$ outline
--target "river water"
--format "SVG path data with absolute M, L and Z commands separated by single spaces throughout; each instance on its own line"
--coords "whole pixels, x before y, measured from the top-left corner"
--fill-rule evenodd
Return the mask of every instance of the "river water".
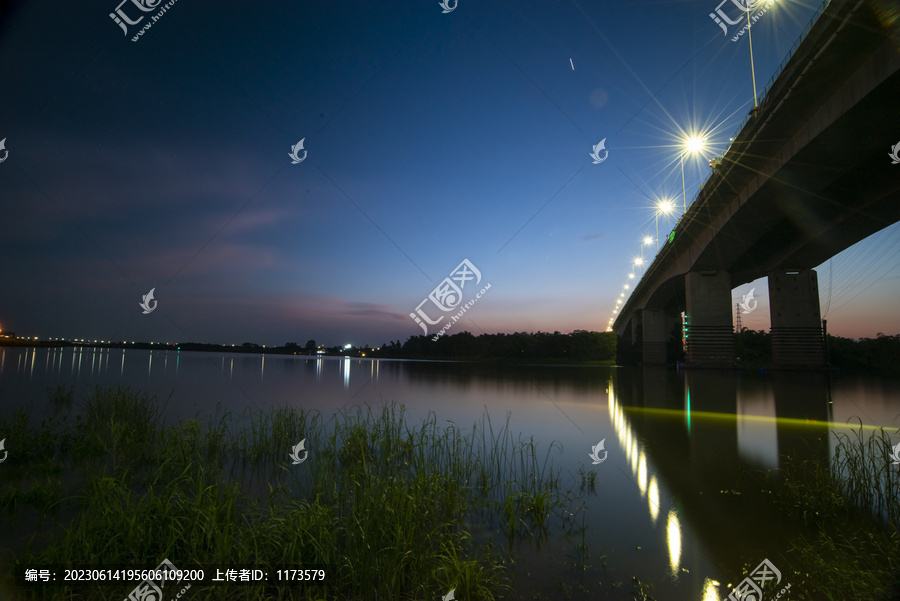
M 407 419 L 414 425 L 433 411 L 440 424 L 454 423 L 467 430 L 487 412 L 495 424 L 508 422 L 513 434 L 534 439 L 540 458 L 546 457 L 563 473 L 563 488 L 578 491 L 578 470 L 597 474 L 593 490 L 581 491 L 583 531 L 578 541 L 557 533 L 539 546 L 517 543 L 520 594 L 538 587 L 549 597 L 562 581 L 578 579 L 563 567 L 588 550 L 595 580 L 620 581 L 628 588 L 634 575 L 653 585 L 656 598 L 677 601 L 726 599 L 733 585 L 744 579 L 744 568 L 785 554 L 793 526 L 750 496 L 732 494 L 741 472 L 777 469 L 787 456 L 829 463 L 839 432 L 850 432 L 848 423 L 897 429 L 900 424 L 900 381 L 796 372 L 760 373 L 573 366 L 487 366 L 479 364 L 298 356 L 76 348 L 0 348 L 0 412 L 28 405 L 45 406 L 48 386 L 74 385 L 77 399 L 95 385 L 121 384 L 157 395 L 169 423 L 217 412 L 288 405 L 320 411 L 326 418 L 343 408 L 397 402 L 405 406 Z M 588 454 L 603 440 L 602 462 L 595 465 Z M 6 449 L 13 454 L 19 441 L 7 440 Z

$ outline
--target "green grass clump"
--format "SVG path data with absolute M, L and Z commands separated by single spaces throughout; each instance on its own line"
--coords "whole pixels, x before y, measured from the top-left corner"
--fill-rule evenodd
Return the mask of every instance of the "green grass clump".
M 787 461 L 781 484 L 773 489 L 773 497 L 791 518 L 806 526 L 807 532 L 792 542 L 788 558 L 796 575 L 791 577 L 792 589 L 802 592 L 804 598 L 828 600 L 877 601 L 898 593 L 885 588 L 900 585 L 900 472 L 897 465 L 892 463 L 890 435 L 882 428 L 868 432 L 861 426 L 851 434 L 836 433 L 838 443 L 830 466 L 810 461 L 799 462 Z
M 0 525 L 22 549 L 7 550 L 0 593 L 3 599 L 122 601 L 135 585 L 74 588 L 15 588 L 11 583 L 11 554 L 22 564 L 84 564 L 154 568 L 166 557 L 179 568 L 242 564 L 302 566 L 327 565 L 328 587 L 193 586 L 186 597 L 193 601 L 250 601 L 277 599 L 431 599 L 455 587 L 456 597 L 474 601 L 499 599 L 510 587 L 511 554 L 495 550 L 491 538 L 476 540 L 471 533 L 473 523 L 502 523 L 509 536 L 531 536 L 544 530 L 552 512 L 572 499 L 558 493 L 559 475 L 539 461 L 533 440 L 513 439 L 506 424 L 495 433 L 488 417 L 466 434 L 453 425 L 440 428 L 433 413 L 415 427 L 406 423 L 401 406 L 341 411 L 326 423 L 318 413 L 284 407 L 265 413 L 227 414 L 165 426 L 154 399 L 126 388 L 98 388 L 78 405 L 64 389 L 53 394 L 54 416 L 35 425 L 26 411 L 2 418 L 0 428 L 12 439 L 40 442 L 4 465 L 6 477 L 0 487 Z M 287 451 L 305 437 L 308 460 L 292 466 Z

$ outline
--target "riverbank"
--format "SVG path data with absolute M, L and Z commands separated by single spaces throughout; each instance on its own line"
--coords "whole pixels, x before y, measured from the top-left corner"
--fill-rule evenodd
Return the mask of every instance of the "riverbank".
M 409 424 L 396 404 L 379 411 L 348 410 L 325 422 L 318 413 L 282 407 L 267 413 L 222 414 L 166 427 L 155 399 L 127 388 L 98 388 L 85 399 L 75 399 L 71 389 L 56 388 L 46 415 L 33 415 L 23 410 L 0 418 L 0 429 L 10 441 L 30 441 L 26 448 L 19 445 L 3 466 L 4 478 L 0 493 L 0 525 L 5 531 L 0 590 L 9 600 L 121 601 L 137 583 L 68 589 L 15 587 L 12 575 L 13 556 L 22 564 L 156 567 L 166 558 L 181 570 L 205 566 L 318 566 L 327 571 L 326 586 L 193 586 L 190 600 L 424 599 L 441 597 L 454 588 L 458 599 L 501 600 L 512 588 L 516 557 L 511 546 L 546 534 L 548 521 L 577 513 L 575 492 L 561 490 L 560 475 L 536 451 L 532 440 L 513 437 L 507 425 L 494 426 L 487 415 L 466 435 L 454 426 L 439 428 L 433 415 L 419 424 Z M 593 480 L 582 473 L 582 488 L 593 486 Z

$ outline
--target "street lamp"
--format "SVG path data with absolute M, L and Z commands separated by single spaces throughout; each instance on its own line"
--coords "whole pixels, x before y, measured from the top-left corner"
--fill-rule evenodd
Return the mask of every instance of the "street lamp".
M 659 243 L 658 218 L 661 213 L 667 215 L 674 211 L 674 205 L 671 200 L 662 200 L 657 203 L 656 207 L 657 209 L 655 214 L 656 228 L 656 249 L 658 254 L 659 248 Z
M 681 170 L 683 189 L 683 215 L 686 211 L 686 195 L 684 171 L 684 160 L 685 154 L 690 153 L 694 154 L 702 151 L 705 149 L 706 139 L 698 136 L 693 136 L 683 140 L 683 149 L 681 155 Z
M 642 278 L 644 273 L 643 269 L 644 261 L 643 257 L 638 257 L 634 259 L 634 265 L 636 266 L 640 266 L 642 270 Z
M 751 73 L 754 97 L 754 103 L 752 113 L 755 118 L 758 107 L 756 86 L 755 79 L 755 73 L 752 46 L 752 36 L 751 29 L 750 14 L 756 7 L 759 4 L 760 0 L 755 1 L 753 4 L 753 8 L 750 8 L 749 2 L 747 5 L 747 13 L 748 29 L 747 29 L 750 52 Z
M 653 244 L 653 238 L 649 236 L 645 236 L 642 241 L 641 250 L 641 265 L 643 265 L 644 255 L 644 246 Z M 643 276 L 643 269 L 642 274 Z

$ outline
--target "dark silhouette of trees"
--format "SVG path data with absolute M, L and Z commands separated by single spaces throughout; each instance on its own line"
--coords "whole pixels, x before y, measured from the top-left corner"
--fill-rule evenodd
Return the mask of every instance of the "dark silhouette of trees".
M 466 331 L 451 335 L 445 335 L 434 340 L 434 336 L 412 336 L 401 346 L 399 342 L 384 345 L 373 355 L 383 357 L 438 359 L 465 358 L 470 359 L 542 360 L 601 361 L 615 362 L 616 342 L 615 334 L 577 330 L 569 334 L 539 332 L 535 333 L 518 332 L 510 334 L 483 334 L 477 337 Z
M 735 334 L 735 355 L 744 363 L 754 366 L 769 365 L 772 359 L 771 342 L 771 337 L 769 333 L 763 330 L 752 330 L 745 328 L 739 333 Z
M 889 375 L 900 375 L 900 335 L 886 335 L 879 332 L 875 338 L 863 338 L 856 340 L 828 335 L 827 340 L 830 363 L 842 371 L 853 372 L 874 372 Z
M 858 372 L 877 373 L 888 375 L 900 375 L 900 335 L 887 336 L 880 332 L 875 338 L 862 338 L 858 340 L 830 335 L 826 335 L 827 359 L 829 366 L 842 372 L 854 373 Z M 746 329 L 735 335 L 736 356 L 741 358 L 741 362 L 754 366 L 771 364 L 772 358 L 770 333 L 761 330 L 757 331 Z

